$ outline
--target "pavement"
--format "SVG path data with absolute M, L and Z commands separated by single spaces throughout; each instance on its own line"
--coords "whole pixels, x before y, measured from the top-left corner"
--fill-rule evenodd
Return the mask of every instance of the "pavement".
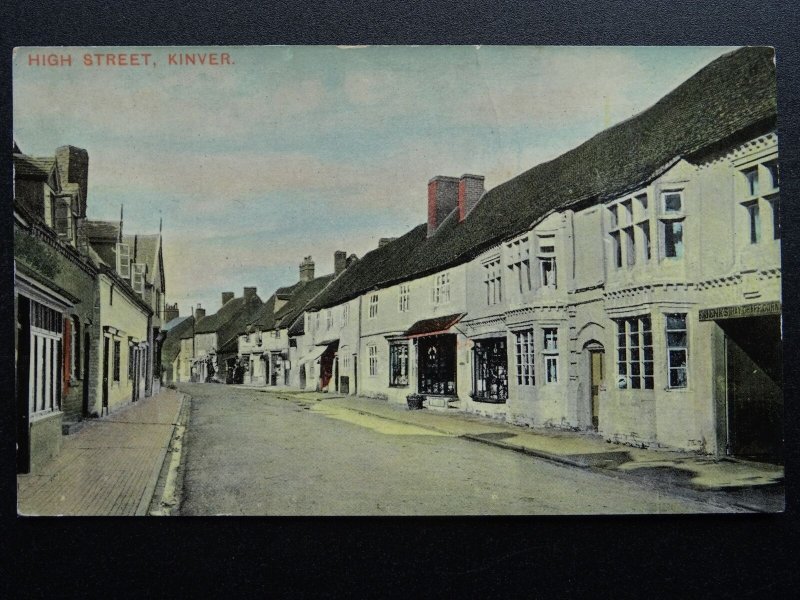
M 17 475 L 18 513 L 24 516 L 84 516 L 130 516 L 147 514 L 173 435 L 184 398 L 184 394 L 165 388 L 156 395 L 135 402 L 99 419 L 87 420 L 77 433 L 63 437 L 61 452 L 40 473 Z
M 253 386 L 237 386 L 269 391 L 287 400 L 330 409 L 340 409 L 337 416 L 343 419 L 346 411 L 398 422 L 522 453 L 579 468 L 591 469 L 614 477 L 643 479 L 651 486 L 672 490 L 680 490 L 692 498 L 721 503 L 759 512 L 782 512 L 785 506 L 783 466 L 660 449 L 643 449 L 607 442 L 600 435 L 556 429 L 537 429 L 503 423 L 452 409 L 446 411 L 416 410 L 382 400 L 328 393 L 299 391 L 286 388 L 268 388 Z

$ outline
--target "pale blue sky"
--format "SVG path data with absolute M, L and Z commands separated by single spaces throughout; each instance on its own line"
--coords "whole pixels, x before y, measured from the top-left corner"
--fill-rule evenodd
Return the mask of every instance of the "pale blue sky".
M 51 50 L 21 48 L 15 53 L 13 74 L 14 136 L 24 153 L 50 155 L 58 145 L 71 144 L 88 149 L 90 160 L 88 211 L 91 219 L 116 219 L 124 202 L 126 232 L 154 233 L 162 216 L 168 301 L 178 301 L 183 315 L 199 301 L 211 312 L 219 308 L 221 291 L 241 292 L 243 286 L 256 286 L 265 300 L 276 287 L 295 283 L 301 258 L 312 254 L 319 274 L 331 272 L 334 249 L 362 255 L 376 246 L 380 237 L 400 235 L 426 219 L 427 180 L 436 175 L 484 174 L 488 189 L 573 147 L 604 128 L 644 110 L 730 47 L 386 47 L 348 48 L 302 47 L 164 48 L 114 48 L 114 52 L 150 51 L 155 67 L 83 67 L 82 54 L 107 50 L 72 48 L 56 50 L 73 55 L 73 67 L 29 67 L 27 55 Z M 174 52 L 229 52 L 235 64 L 228 66 L 167 66 L 167 53 Z

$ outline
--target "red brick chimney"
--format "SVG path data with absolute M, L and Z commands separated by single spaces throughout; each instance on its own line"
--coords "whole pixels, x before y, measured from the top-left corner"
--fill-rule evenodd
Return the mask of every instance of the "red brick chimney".
M 459 180 L 458 197 L 459 222 L 463 221 L 479 201 L 484 192 L 484 176 L 468 174 L 463 174 Z
M 449 214 L 456 209 L 458 202 L 458 197 L 459 179 L 442 175 L 432 178 L 428 183 L 428 223 L 427 234 L 429 238 Z

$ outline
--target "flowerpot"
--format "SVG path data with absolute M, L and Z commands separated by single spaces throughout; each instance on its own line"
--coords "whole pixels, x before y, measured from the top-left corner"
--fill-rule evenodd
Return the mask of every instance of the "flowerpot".
M 409 410 L 418 410 L 423 408 L 423 404 L 424 396 L 420 395 L 413 394 L 407 396 L 407 402 Z

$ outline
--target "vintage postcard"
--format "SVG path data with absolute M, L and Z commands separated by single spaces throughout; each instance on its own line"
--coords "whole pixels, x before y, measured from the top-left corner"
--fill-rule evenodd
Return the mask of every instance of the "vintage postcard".
M 18 512 L 22 515 L 496 515 L 775 512 L 784 510 L 780 180 L 775 52 L 767 47 L 237 46 L 233 47 L 19 47 L 13 57 L 14 267 Z

